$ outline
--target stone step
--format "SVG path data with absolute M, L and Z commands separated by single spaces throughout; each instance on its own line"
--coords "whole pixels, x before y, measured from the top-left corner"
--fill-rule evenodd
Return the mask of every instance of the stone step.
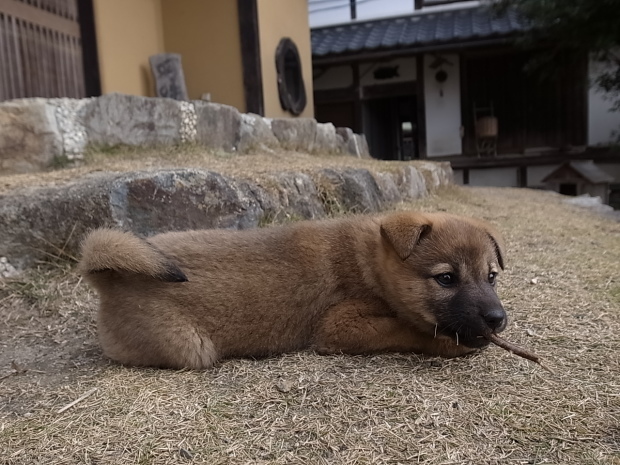
M 449 163 L 415 162 L 395 162 L 380 171 L 357 167 L 320 169 L 309 172 L 284 171 L 250 178 L 235 178 L 207 170 L 193 169 L 177 169 L 120 173 L 92 173 L 61 185 L 41 187 L 24 187 L 0 195 L 0 257 L 7 257 L 8 263 L 18 268 L 29 266 L 36 260 L 56 256 L 78 258 L 80 241 L 89 230 L 103 226 L 117 227 L 146 236 L 168 231 L 207 228 L 226 228 L 243 229 L 293 220 L 322 218 L 329 215 L 343 212 L 370 213 L 379 211 L 399 202 L 416 199 L 452 182 L 452 171 Z

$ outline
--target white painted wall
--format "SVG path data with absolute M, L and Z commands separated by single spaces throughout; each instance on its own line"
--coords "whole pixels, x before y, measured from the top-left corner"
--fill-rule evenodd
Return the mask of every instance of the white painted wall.
M 589 66 L 589 72 L 591 83 L 588 99 L 588 146 L 607 145 L 616 139 L 613 133 L 620 130 L 620 112 L 611 112 L 610 110 L 613 104 L 613 100 L 592 84 L 601 71 L 605 69 L 603 64 L 591 60 Z
M 613 177 L 615 183 L 620 183 L 620 164 L 608 164 L 600 163 L 602 164 L 597 163 L 598 168 L 599 168 L 605 173 Z
M 380 17 L 385 17 L 409 14 L 414 13 L 414 0 L 373 0 L 362 2 L 358 0 L 357 5 L 357 20 L 363 20 L 374 19 Z
M 469 175 L 469 185 L 473 186 L 492 187 L 518 187 L 518 168 L 494 168 L 492 169 L 471 169 Z
M 442 84 L 436 82 L 435 75 L 438 70 L 430 68 L 430 64 L 435 60 L 436 55 L 424 55 L 424 86 L 427 154 L 429 157 L 447 155 L 462 155 L 461 120 L 460 69 L 459 56 L 455 54 L 441 55 L 451 62 L 452 66 L 444 64 L 443 68 L 448 74 L 448 80 Z
M 530 166 L 527 169 L 527 177 L 528 187 L 539 187 L 543 186 L 542 180 L 553 171 L 559 167 L 559 165 Z
M 463 175 L 463 170 L 453 170 L 453 179 L 455 184 L 459 185 L 463 185 L 463 180 L 464 182 Z
M 360 64 L 360 81 L 363 86 L 382 84 L 389 84 L 410 81 L 415 81 L 417 78 L 416 61 L 416 57 L 408 57 L 393 60 L 370 63 L 364 63 Z M 393 67 L 398 65 L 398 76 L 387 79 L 375 79 L 374 72 L 377 68 L 386 67 Z

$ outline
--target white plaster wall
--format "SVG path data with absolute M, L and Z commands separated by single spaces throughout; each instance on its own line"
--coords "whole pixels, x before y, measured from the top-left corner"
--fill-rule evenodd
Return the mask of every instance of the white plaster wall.
M 366 20 L 375 18 L 411 14 L 414 10 L 414 0 L 388 0 L 370 1 L 362 2 L 358 0 L 357 5 L 357 16 L 358 20 Z
M 605 173 L 613 177 L 614 177 L 614 182 L 619 184 L 620 180 L 620 163 L 615 164 L 611 164 L 597 163 L 597 167 L 599 168 Z
M 603 64 L 591 60 L 589 66 L 589 73 L 591 83 L 588 98 L 588 146 L 607 145 L 615 139 L 614 135 L 614 131 L 620 131 L 620 112 L 611 112 L 610 110 L 613 104 L 613 100 L 594 85 L 592 85 L 597 76 L 605 69 Z
M 472 169 L 469 173 L 469 186 L 492 187 L 518 187 L 518 168 L 495 168 L 493 169 Z
M 528 187 L 538 187 L 543 186 L 542 179 L 544 179 L 546 176 L 559 167 L 557 163 L 556 165 L 530 166 L 527 169 L 527 183 Z
M 463 177 L 463 170 L 453 170 L 453 179 L 455 184 L 459 185 L 463 185 L 464 180 Z
M 416 61 L 415 57 L 407 57 L 384 62 L 366 63 L 360 64 L 360 81 L 362 86 L 382 84 L 387 84 L 410 81 L 415 81 L 417 78 Z M 398 76 L 387 79 L 375 79 L 374 75 L 374 71 L 379 68 L 386 67 L 393 67 L 398 65 Z
M 435 55 L 424 55 L 424 86 L 427 151 L 428 157 L 447 155 L 462 155 L 461 122 L 460 69 L 459 56 L 455 54 L 446 54 L 441 55 L 451 62 L 452 66 L 444 64 L 443 68 L 448 74 L 448 78 L 442 85 L 435 80 L 435 74 L 440 69 L 431 69 L 430 65 L 435 59 Z
M 353 85 L 353 72 L 351 66 L 337 66 L 329 68 L 323 73 L 313 80 L 313 90 L 326 90 L 331 89 L 346 88 Z

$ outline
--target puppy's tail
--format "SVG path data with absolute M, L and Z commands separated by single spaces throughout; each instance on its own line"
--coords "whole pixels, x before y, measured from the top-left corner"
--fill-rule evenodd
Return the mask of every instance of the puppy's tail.
M 184 273 L 160 251 L 145 240 L 138 237 L 131 233 L 110 229 L 99 229 L 90 233 L 82 243 L 82 257 L 79 264 L 79 271 L 86 277 L 96 282 L 96 277 L 105 271 L 121 271 L 148 276 L 166 282 L 184 282 L 188 280 Z

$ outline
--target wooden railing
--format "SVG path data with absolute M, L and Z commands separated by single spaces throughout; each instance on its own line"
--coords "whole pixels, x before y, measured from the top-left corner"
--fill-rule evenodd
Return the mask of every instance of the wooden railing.
M 80 28 L 78 15 L 77 0 L 0 0 L 0 101 L 17 98 L 34 97 L 67 97 L 80 98 L 85 96 Z

